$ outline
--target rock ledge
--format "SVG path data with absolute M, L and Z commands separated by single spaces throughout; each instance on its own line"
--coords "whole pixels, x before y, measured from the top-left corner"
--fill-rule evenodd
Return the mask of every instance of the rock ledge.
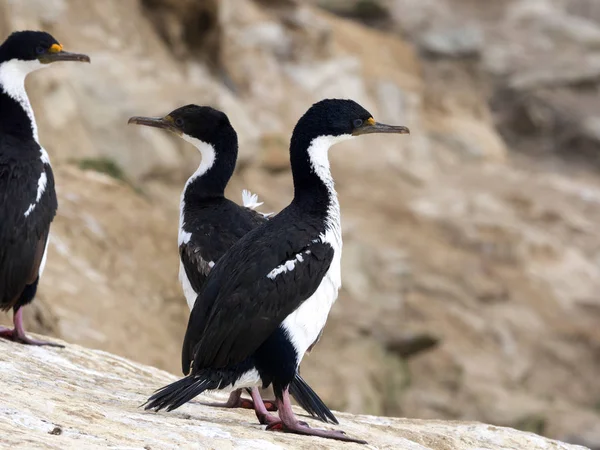
M 172 413 L 150 413 L 138 408 L 153 390 L 176 378 L 172 374 L 104 352 L 68 344 L 65 349 L 36 348 L 0 341 L 0 424 L 1 448 L 17 448 L 94 449 L 99 448 L 156 449 L 199 448 L 275 450 L 279 449 L 346 448 L 367 448 L 363 446 L 307 437 L 267 432 L 256 422 L 253 412 L 246 410 L 224 410 L 191 403 Z M 487 449 L 585 449 L 516 430 L 477 423 L 414 420 L 336 413 L 346 433 L 369 440 L 369 448 L 414 450 Z M 310 421 L 312 426 L 319 426 L 318 422 Z

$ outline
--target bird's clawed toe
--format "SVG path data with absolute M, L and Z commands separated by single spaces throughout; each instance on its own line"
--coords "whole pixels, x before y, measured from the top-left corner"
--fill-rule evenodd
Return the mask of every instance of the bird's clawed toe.
M 266 428 L 267 431 L 277 431 L 289 433 L 302 434 L 300 435 L 315 436 L 330 439 L 339 440 L 347 442 L 352 442 L 362 444 L 367 444 L 366 441 L 349 437 L 343 430 L 333 430 L 313 429 L 304 422 L 299 421 L 295 424 L 289 425 L 284 424 L 280 419 L 279 421 L 269 424 Z
M 51 342 L 34 339 L 27 336 L 23 333 L 21 333 L 17 330 L 4 327 L 0 327 L 0 338 L 8 339 L 9 340 L 26 345 L 41 346 L 47 346 L 60 348 L 64 348 L 64 345 Z

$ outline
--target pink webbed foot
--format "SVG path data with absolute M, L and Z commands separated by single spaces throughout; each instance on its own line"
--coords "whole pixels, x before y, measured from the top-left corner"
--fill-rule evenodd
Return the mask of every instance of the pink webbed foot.
M 314 429 L 308 426 L 308 424 L 297 420 L 291 406 L 288 389 L 283 391 L 282 398 L 277 400 L 277 404 L 279 413 L 279 420 L 273 421 L 267 424 L 266 430 L 271 431 L 278 431 L 318 437 L 362 444 L 367 444 L 366 441 L 349 437 L 342 430 L 332 430 Z
M 0 338 L 11 340 L 11 341 L 27 345 L 40 346 L 48 346 L 60 348 L 64 348 L 64 345 L 59 344 L 51 342 L 34 339 L 29 337 L 23 333 L 19 333 L 15 330 L 4 327 L 0 327 Z
M 367 444 L 367 442 L 363 440 L 357 439 L 347 436 L 345 432 L 340 430 L 332 430 L 314 429 L 310 427 L 304 422 L 298 421 L 293 424 L 285 424 L 280 420 L 276 420 L 278 421 L 267 425 L 266 430 L 271 431 L 277 431 L 318 437 L 362 444 Z
M 53 347 L 64 348 L 64 345 L 51 342 L 34 339 L 27 336 L 24 327 L 22 315 L 22 307 L 14 315 L 13 322 L 14 320 L 14 329 L 4 327 L 0 327 L 0 337 L 8 339 L 25 345 L 44 346 L 49 346 Z

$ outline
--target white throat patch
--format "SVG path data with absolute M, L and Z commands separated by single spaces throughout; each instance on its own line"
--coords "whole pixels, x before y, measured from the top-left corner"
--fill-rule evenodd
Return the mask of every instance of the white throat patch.
M 8 95 L 20 104 L 26 112 L 31 122 L 32 130 L 34 139 L 38 142 L 38 132 L 32 108 L 25 90 L 25 79 L 28 74 L 45 66 L 36 60 L 31 61 L 17 60 L 13 59 L 0 64 L 0 88 Z
M 329 196 L 329 203 L 326 217 L 325 230 L 315 242 L 321 241 L 330 245 L 334 252 L 330 267 L 314 294 L 303 302 L 299 308 L 286 317 L 282 324 L 298 355 L 298 366 L 305 352 L 316 343 L 325 325 L 330 309 L 337 298 L 339 289 L 341 285 L 341 258 L 342 244 L 340 210 L 328 159 L 328 150 L 333 144 L 352 138 L 351 134 L 341 136 L 323 136 L 313 139 L 308 149 L 308 153 L 311 167 L 327 188 Z M 274 280 L 279 274 L 295 270 L 295 265 L 303 263 L 304 255 L 296 255 L 296 260 L 289 260 L 269 273 L 267 277 Z
M 214 165 L 216 158 L 216 153 L 214 147 L 210 144 L 185 134 L 183 134 L 182 138 L 196 147 L 200 151 L 202 158 L 200 165 L 197 169 L 187 181 L 180 197 L 180 215 L 179 226 L 178 245 L 188 243 L 191 237 L 191 233 L 187 232 L 183 229 L 184 225 L 184 211 L 185 203 L 184 199 L 185 193 L 190 183 L 194 180 L 202 176 Z
M 338 136 L 320 136 L 312 140 L 307 152 L 309 156 L 310 164 L 312 169 L 325 185 L 329 193 L 330 201 L 327 217 L 326 230 L 335 233 L 341 245 L 340 214 L 340 210 L 333 179 L 331 175 L 328 155 L 328 151 L 331 146 L 337 143 L 351 139 L 353 136 L 351 134 Z
M 19 103 L 28 116 L 30 120 L 33 137 L 39 146 L 38 131 L 33 111 L 25 89 L 25 79 L 30 72 L 46 67 L 37 60 L 28 61 L 13 59 L 0 64 L 0 89 L 10 97 Z M 25 217 L 29 216 L 40 201 L 43 194 L 46 188 L 48 178 L 44 168 L 38 180 L 36 197 L 24 213 Z M 40 144 L 40 159 L 45 164 L 49 164 L 49 158 L 47 153 L 44 148 Z
M 349 133 L 348 135 L 334 136 L 320 136 L 312 140 L 307 151 L 312 169 L 327 186 L 329 189 L 329 183 L 333 184 L 333 182 L 330 171 L 330 165 L 328 157 L 328 151 L 330 147 L 336 144 L 353 138 Z
M 185 134 L 183 134 L 182 138 L 196 147 L 200 152 L 202 156 L 201 162 L 198 168 L 188 181 L 188 183 L 194 179 L 199 177 L 203 175 L 213 166 L 216 158 L 216 153 L 214 147 L 210 144 Z

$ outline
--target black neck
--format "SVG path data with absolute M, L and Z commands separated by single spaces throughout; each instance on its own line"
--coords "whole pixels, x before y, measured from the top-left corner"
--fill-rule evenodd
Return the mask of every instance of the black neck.
M 293 203 L 303 209 L 305 212 L 321 216 L 325 216 L 332 200 L 331 197 L 332 194 L 324 182 L 317 174 L 311 165 L 308 150 L 312 142 L 312 138 L 298 131 L 297 126 L 292 136 L 290 147 L 290 157 L 294 187 L 294 198 Z
M 188 185 L 185 192 L 186 197 L 190 196 L 196 199 L 223 198 L 226 187 L 234 171 L 237 159 L 238 147 L 237 136 L 234 132 L 221 135 L 213 144 L 215 155 L 215 159 L 212 167 L 202 175 L 195 178 Z
M 0 86 L 0 133 L 7 134 L 22 140 L 34 140 L 33 129 L 31 120 L 24 108 L 19 102 L 8 95 L 4 90 L 2 86 Z

